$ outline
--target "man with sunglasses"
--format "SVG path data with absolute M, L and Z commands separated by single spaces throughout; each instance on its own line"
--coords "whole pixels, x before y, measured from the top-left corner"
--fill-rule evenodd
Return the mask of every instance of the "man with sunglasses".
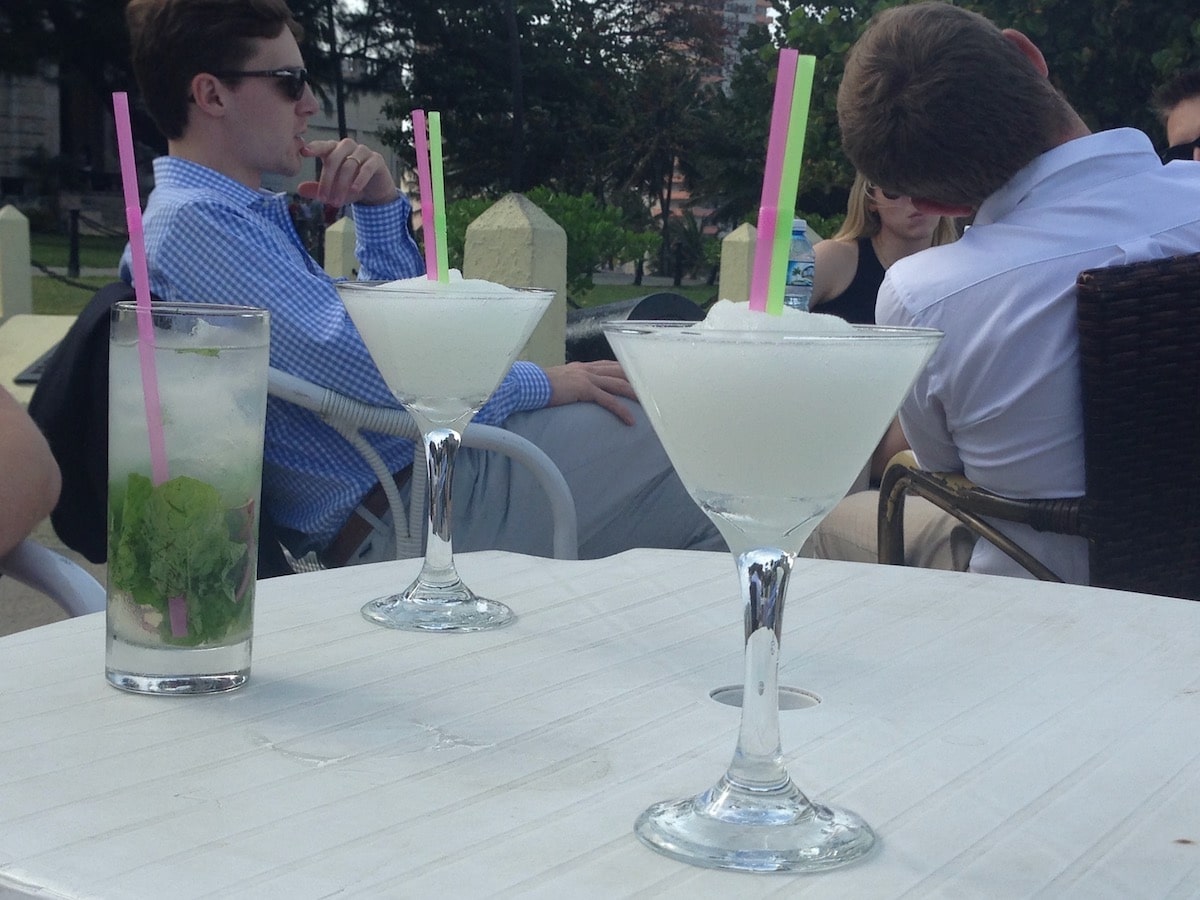
M 894 193 L 906 194 L 923 213 L 974 217 L 972 226 L 960 240 L 897 262 L 889 269 L 878 294 L 876 312 L 880 324 L 929 326 L 946 335 L 901 407 L 900 418 L 905 435 L 923 468 L 960 472 L 999 495 L 1020 498 L 1078 497 L 1084 493 L 1084 457 L 1074 285 L 1081 270 L 1200 251 L 1200 180 L 1187 164 L 1162 165 L 1148 137 L 1132 128 L 1093 133 L 1051 84 L 1044 56 L 1024 34 L 1000 29 L 979 14 L 942 2 L 897 6 L 875 15 L 847 57 L 837 102 L 843 149 L 864 177 Z M 1088 583 L 1086 540 L 1000 523 L 1001 528 L 1069 582 Z M 875 498 L 849 498 L 826 521 L 834 529 L 861 521 L 860 533 L 875 534 Z M 969 564 L 972 571 L 1030 577 L 992 544 L 977 541 Z
M 1180 74 L 1156 90 L 1152 99 L 1153 106 L 1165 126 L 1168 148 L 1161 156 L 1164 164 L 1175 160 L 1187 160 L 1200 161 L 1200 69 L 1194 69 Z
M 423 259 L 408 229 L 410 207 L 380 154 L 351 139 L 306 142 L 307 121 L 319 108 L 309 87 L 299 44 L 303 34 L 283 0 L 131 0 L 126 9 L 134 67 L 144 104 L 168 141 L 169 155 L 154 162 L 155 185 L 144 215 L 151 292 L 162 299 L 257 305 L 272 311 L 271 365 L 370 404 L 396 405 L 339 298 L 332 280 L 307 253 L 289 217 L 286 196 L 263 191 L 264 174 L 295 176 L 309 157 L 321 162 L 319 177 L 299 184 L 300 195 L 334 206 L 350 205 L 356 227 L 360 279 L 391 280 L 424 274 Z M 603 556 L 636 546 L 720 549 L 716 529 L 690 500 L 666 457 L 618 364 L 602 362 L 543 368 L 519 361 L 475 420 L 507 427 L 532 440 L 558 464 L 574 494 L 579 515 L 580 556 Z M 296 554 L 316 550 L 330 566 L 389 557 L 390 523 L 380 519 L 382 492 L 366 463 L 340 435 L 315 415 L 272 399 L 267 412 L 264 478 L 264 507 L 280 527 L 299 536 L 288 544 Z M 456 543 L 462 549 L 496 548 L 550 554 L 549 518 L 540 488 L 517 467 L 486 463 L 478 453 L 467 450 L 456 467 Z M 410 466 L 415 452 L 411 441 L 372 435 L 372 443 L 398 476 Z

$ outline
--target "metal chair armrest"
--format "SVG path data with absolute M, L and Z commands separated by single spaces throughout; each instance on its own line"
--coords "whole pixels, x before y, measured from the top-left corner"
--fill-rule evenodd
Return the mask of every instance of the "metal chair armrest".
M 368 431 L 404 437 L 414 441 L 421 452 L 415 454 L 410 492 L 412 500 L 407 511 L 406 528 L 395 527 L 397 559 L 419 555 L 424 528 L 424 504 L 427 482 L 421 432 L 412 417 L 403 409 L 371 405 L 345 396 L 331 389 L 321 387 L 272 367 L 269 371 L 269 391 L 271 395 L 313 411 L 341 433 L 363 455 L 383 487 L 395 519 L 404 508 L 390 472 L 382 459 L 360 432 Z M 553 521 L 553 553 L 557 559 L 578 559 L 578 534 L 577 513 L 570 489 L 558 468 L 542 450 L 530 442 L 500 428 L 479 424 L 469 424 L 463 434 L 463 446 L 504 453 L 530 470 L 549 499 Z
M 86 570 L 68 558 L 30 539 L 26 539 L 0 558 L 0 572 L 46 595 L 72 617 L 103 611 L 106 605 L 106 589 Z
M 1002 497 L 978 486 L 961 474 L 929 472 L 919 468 L 911 451 L 902 451 L 890 461 L 881 481 L 878 512 L 878 559 L 883 564 L 904 565 L 903 513 L 905 497 L 909 492 L 922 497 L 957 519 L 977 535 L 986 539 L 1040 580 L 1062 582 L 1061 578 L 1013 540 L 986 521 L 984 517 L 1028 525 L 1036 530 L 1079 535 L 1082 498 L 1022 500 Z

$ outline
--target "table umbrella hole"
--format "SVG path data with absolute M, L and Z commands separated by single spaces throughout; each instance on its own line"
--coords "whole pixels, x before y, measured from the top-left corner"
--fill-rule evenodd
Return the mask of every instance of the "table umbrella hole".
M 787 686 L 780 686 L 778 690 L 779 694 L 779 711 L 807 709 L 815 706 L 821 702 L 821 697 L 811 692 L 803 689 Z M 714 700 L 725 705 L 736 707 L 742 707 L 743 686 L 739 684 L 720 687 L 712 690 L 709 696 Z

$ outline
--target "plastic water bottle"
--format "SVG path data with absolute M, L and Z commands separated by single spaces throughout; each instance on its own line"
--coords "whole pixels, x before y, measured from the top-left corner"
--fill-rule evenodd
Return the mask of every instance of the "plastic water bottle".
M 813 286 L 814 258 L 813 248 L 807 237 L 807 222 L 798 218 L 793 221 L 791 242 L 784 291 L 784 301 L 785 305 L 805 311 L 809 310 Z

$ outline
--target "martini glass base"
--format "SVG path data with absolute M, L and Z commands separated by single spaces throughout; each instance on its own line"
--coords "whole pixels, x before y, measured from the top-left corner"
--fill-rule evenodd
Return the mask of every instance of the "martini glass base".
M 713 789 L 694 797 L 657 803 L 645 811 L 635 823 L 635 833 L 649 847 L 667 856 L 697 866 L 753 872 L 812 872 L 843 866 L 868 855 L 877 840 L 869 825 L 854 813 L 811 803 L 790 780 L 782 789 L 762 792 L 742 790 L 723 778 Z
M 362 607 L 362 614 L 368 621 L 387 627 L 410 631 L 471 632 L 499 628 L 509 624 L 516 618 L 512 610 L 503 603 L 477 596 L 460 580 L 448 585 L 434 584 L 419 578 L 402 593 L 372 600 Z

